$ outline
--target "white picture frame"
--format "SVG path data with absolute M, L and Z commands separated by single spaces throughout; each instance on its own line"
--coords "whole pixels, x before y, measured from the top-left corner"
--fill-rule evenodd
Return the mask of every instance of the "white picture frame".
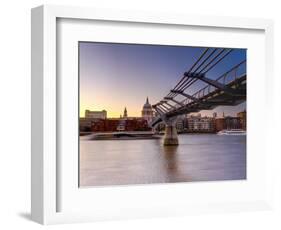
M 50 224 L 100 220 L 130 218 L 194 214 L 198 213 L 252 210 L 264 210 L 272 207 L 272 184 L 270 164 L 272 159 L 270 149 L 270 122 L 267 111 L 260 116 L 266 120 L 263 136 L 258 138 L 267 138 L 263 145 L 251 150 L 263 151 L 261 158 L 267 160 L 259 163 L 265 173 L 264 178 L 254 183 L 250 190 L 236 190 L 248 192 L 261 187 L 265 189 L 252 199 L 240 196 L 233 200 L 223 199 L 219 201 L 204 199 L 203 203 L 197 202 L 191 204 L 174 200 L 164 205 L 159 205 L 161 200 L 150 206 L 143 206 L 128 197 L 142 195 L 147 197 L 148 193 L 155 194 L 164 189 L 170 193 L 182 196 L 187 184 L 176 185 L 136 186 L 116 188 L 105 188 L 97 192 L 94 196 L 104 197 L 96 207 L 86 207 L 86 202 L 81 200 L 81 208 L 78 203 L 80 198 L 70 196 L 65 199 L 68 203 L 66 210 L 62 209 L 60 204 L 68 192 L 63 182 L 64 178 L 61 174 L 60 166 L 62 158 L 57 155 L 59 143 L 58 136 L 59 128 L 57 100 L 60 92 L 56 76 L 58 72 L 57 65 L 58 61 L 57 54 L 58 20 L 62 19 L 102 21 L 108 23 L 119 22 L 145 24 L 163 27 L 167 26 L 171 28 L 180 26 L 182 30 L 186 26 L 197 27 L 203 29 L 214 28 L 231 31 L 236 29 L 246 31 L 261 31 L 263 37 L 260 42 L 264 42 L 264 56 L 262 65 L 265 72 L 261 74 L 260 82 L 256 84 L 262 89 L 260 97 L 264 97 L 264 104 L 269 112 L 274 105 L 274 101 L 272 89 L 273 79 L 273 25 L 272 20 L 240 18 L 164 14 L 143 12 L 127 12 L 74 7 L 45 5 L 32 9 L 32 144 L 32 168 L 31 173 L 32 179 L 31 198 L 32 196 L 31 211 L 33 220 L 42 224 Z M 243 182 L 239 181 L 234 184 L 223 184 L 219 181 L 196 186 L 195 195 L 199 188 L 203 190 L 209 189 L 210 193 L 216 193 L 216 183 L 220 183 L 220 188 L 227 187 L 234 190 Z M 111 203 L 107 203 L 105 194 L 111 196 L 117 194 L 123 199 L 127 198 L 130 205 L 117 207 Z M 83 196 L 89 197 L 94 191 L 83 189 Z M 75 188 L 68 193 L 74 195 L 73 191 L 79 188 Z M 75 179 L 69 176 L 70 181 Z M 78 173 L 74 168 L 74 173 Z

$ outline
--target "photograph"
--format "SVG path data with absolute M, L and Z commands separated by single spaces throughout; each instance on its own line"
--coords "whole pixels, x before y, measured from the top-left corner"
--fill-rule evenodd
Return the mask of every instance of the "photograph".
M 204 182 L 209 181 L 243 180 L 247 179 L 247 66 L 247 49 L 231 47 L 210 47 L 173 45 L 113 43 L 85 41 L 78 41 L 78 75 L 79 87 L 78 91 L 79 131 L 78 143 L 79 175 L 79 188 L 87 188 L 101 186 L 117 186 L 174 183 Z

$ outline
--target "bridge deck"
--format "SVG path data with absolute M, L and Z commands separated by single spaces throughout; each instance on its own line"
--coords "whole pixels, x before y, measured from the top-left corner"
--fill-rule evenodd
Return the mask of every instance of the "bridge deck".
M 198 100 L 194 101 L 189 101 L 182 106 L 178 106 L 173 109 L 169 111 L 164 115 L 167 119 L 178 115 L 187 114 L 195 112 L 199 112 L 201 110 L 211 110 L 218 106 L 223 106 L 221 105 L 230 106 L 234 106 L 240 104 L 246 100 L 246 74 L 243 75 L 227 84 L 226 83 L 227 88 L 235 89 L 236 91 L 241 93 L 236 95 L 232 95 L 228 93 L 221 89 L 216 89 L 201 97 L 197 97 Z M 151 124 L 151 126 L 155 126 L 157 124 L 162 121 L 161 116 L 157 116 Z M 198 91 L 198 96 L 200 95 L 200 91 Z

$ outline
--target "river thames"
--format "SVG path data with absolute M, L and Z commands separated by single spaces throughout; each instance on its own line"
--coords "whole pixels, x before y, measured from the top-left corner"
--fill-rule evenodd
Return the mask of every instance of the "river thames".
M 246 179 L 246 136 L 233 136 L 210 134 L 181 134 L 179 137 L 179 146 L 163 146 L 161 139 L 131 140 L 87 140 L 87 136 L 80 137 L 80 187 L 96 186 L 123 185 L 161 183 L 185 182 L 204 181 L 231 180 L 237 180 Z

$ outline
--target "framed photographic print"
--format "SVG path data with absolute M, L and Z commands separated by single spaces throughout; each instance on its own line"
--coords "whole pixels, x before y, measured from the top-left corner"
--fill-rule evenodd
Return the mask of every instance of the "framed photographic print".
M 79 143 L 80 158 L 79 165 L 79 187 L 114 185 L 185 182 L 227 180 L 241 180 L 246 179 L 246 84 L 247 80 L 246 61 L 246 49 L 177 46 L 87 42 L 79 42 L 79 110 L 80 114 L 79 125 L 80 138 Z M 186 66 L 190 66 L 189 70 L 185 72 Z M 175 87 L 169 89 L 174 82 Z M 162 94 L 168 91 L 167 96 Z
M 271 128 L 268 114 L 274 103 L 271 87 L 273 77 L 272 72 L 273 45 L 272 36 L 273 27 L 271 20 L 218 17 L 205 17 L 134 12 L 102 11 L 96 9 L 58 6 L 42 6 L 32 9 L 32 219 L 43 224 L 143 217 L 181 215 L 192 213 L 219 212 L 267 209 L 271 207 L 270 139 L 267 135 Z

